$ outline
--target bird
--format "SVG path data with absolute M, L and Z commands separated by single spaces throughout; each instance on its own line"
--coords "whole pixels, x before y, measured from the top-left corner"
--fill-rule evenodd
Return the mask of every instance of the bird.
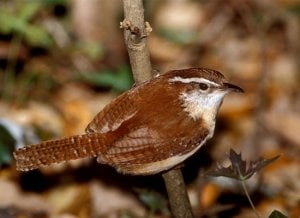
M 189 69 L 172 70 L 157 76 L 148 81 L 142 83 L 121 94 L 102 109 L 87 126 L 84 134 L 46 141 L 36 144 L 26 146 L 15 151 L 16 167 L 18 171 L 27 171 L 52 164 L 77 159 L 89 157 L 97 157 L 97 161 L 101 164 L 107 164 L 115 168 L 119 173 L 134 175 L 151 175 L 166 171 L 180 164 L 195 153 L 213 136 L 214 132 L 217 114 L 226 94 L 233 92 L 243 92 L 243 89 L 236 85 L 230 84 L 221 73 L 215 70 L 203 68 L 187 68 Z

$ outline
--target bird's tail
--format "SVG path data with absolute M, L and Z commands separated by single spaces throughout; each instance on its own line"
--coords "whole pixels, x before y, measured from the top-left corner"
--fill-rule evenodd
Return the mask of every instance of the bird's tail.
M 22 171 L 27 171 L 35 169 L 41 166 L 46 166 L 55 163 L 87 157 L 93 157 L 97 156 L 105 144 L 105 138 L 103 134 L 97 133 L 92 133 L 90 134 L 86 134 L 68 137 L 63 139 L 53 140 L 42 142 L 38 144 L 30 145 L 21 148 L 14 152 L 14 156 L 16 160 L 16 166 L 17 170 Z

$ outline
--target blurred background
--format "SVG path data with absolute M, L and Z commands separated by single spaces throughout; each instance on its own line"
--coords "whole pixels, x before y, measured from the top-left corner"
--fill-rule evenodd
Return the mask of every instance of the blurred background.
M 133 85 L 130 67 L 119 23 L 124 19 L 122 1 L 112 0 L 25 0 L 0 0 L 0 218 L 21 217 L 69 217 L 73 218 L 102 217 L 170 217 L 163 181 L 160 176 L 138 177 L 120 175 L 113 168 L 99 164 L 93 159 L 74 161 L 24 173 L 16 172 L 12 152 L 17 148 L 44 140 L 83 133 L 86 126 L 99 111 L 114 98 Z M 300 0 L 167 0 L 163 1 L 153 0 L 144 2 L 146 19 L 154 30 L 147 39 L 154 73 L 162 73 L 169 70 L 191 67 L 205 67 L 215 69 L 223 73 L 231 82 L 244 88 L 245 95 L 231 95 L 226 98 L 218 116 L 215 137 L 185 164 L 183 170 L 193 208 L 197 217 L 256 217 L 238 181 L 222 177 L 205 177 L 205 172 L 218 164 L 229 166 L 228 156 L 230 148 L 240 153 L 245 160 L 256 160 L 260 157 L 267 158 L 281 155 L 279 159 L 263 169 L 246 182 L 254 203 L 262 217 L 267 217 L 275 208 L 289 217 L 300 217 L 300 37 Z

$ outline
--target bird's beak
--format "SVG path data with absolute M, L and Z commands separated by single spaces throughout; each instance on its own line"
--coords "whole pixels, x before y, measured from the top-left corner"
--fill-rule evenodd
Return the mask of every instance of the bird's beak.
M 238 86 L 228 83 L 223 83 L 224 89 L 234 92 L 238 92 L 242 93 L 245 91 L 243 89 Z

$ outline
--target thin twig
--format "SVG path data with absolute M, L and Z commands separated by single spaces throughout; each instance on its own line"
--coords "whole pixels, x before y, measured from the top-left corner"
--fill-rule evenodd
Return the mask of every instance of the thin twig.
M 248 192 L 245 182 L 245 180 L 241 180 L 240 182 L 241 182 L 244 192 L 253 210 L 256 215 L 257 218 L 261 218 L 261 217 L 255 207 Z
M 256 208 L 251 198 L 247 189 L 245 181 L 246 179 L 247 178 L 243 176 L 241 172 L 239 167 L 236 169 L 238 169 L 239 177 L 240 177 L 240 181 L 242 185 L 243 189 L 250 204 L 257 218 L 261 218 L 261 217 L 257 210 L 256 209 Z
M 179 218 L 193 218 L 192 208 L 191 207 L 186 188 L 180 168 L 176 168 L 169 171 L 163 174 L 163 178 L 166 185 L 167 193 L 168 193 L 170 206 L 174 217 Z
M 151 28 L 148 23 L 145 30 L 144 12 L 142 0 L 123 0 L 124 6 L 124 10 L 125 18 L 123 22 L 121 22 L 121 26 L 124 30 L 124 34 L 125 42 L 128 52 L 133 75 L 136 83 L 140 83 L 144 81 L 148 80 L 152 77 L 151 72 L 152 70 L 150 61 L 149 54 L 146 43 L 148 32 Z M 177 218 L 192 218 L 193 216 L 191 206 L 187 195 L 186 188 L 184 182 L 183 177 L 179 168 L 177 169 L 173 169 L 163 174 L 163 176 L 168 194 L 171 208 L 173 216 Z
M 136 83 L 140 83 L 144 81 L 148 80 L 152 77 L 151 74 L 152 69 L 150 60 L 149 53 L 146 42 L 147 38 L 142 36 L 147 35 L 145 29 L 144 13 L 143 4 L 142 0 L 123 0 L 124 8 L 125 19 L 121 23 L 121 27 L 124 28 L 124 36 L 125 42 L 129 56 L 130 60 L 131 67 L 134 79 Z

